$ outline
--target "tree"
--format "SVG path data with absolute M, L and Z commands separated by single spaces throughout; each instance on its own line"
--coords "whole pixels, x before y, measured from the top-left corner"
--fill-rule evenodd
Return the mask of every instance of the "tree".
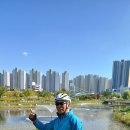
M 9 97 L 17 97 L 15 98 L 19 97 L 20 93 L 18 90 L 13 90 L 15 91 L 6 91 L 4 94 L 4 96 Z
M 44 92 L 38 92 L 38 96 L 41 97 L 48 97 L 49 98 L 53 96 L 53 94 L 52 93 L 47 91 L 42 91 Z
M 112 97 L 112 93 L 107 91 L 106 91 L 102 93 L 102 96 L 106 98 L 111 98 Z
M 130 90 L 125 90 L 122 97 L 124 98 L 122 99 L 129 99 L 130 97 Z
M 121 94 L 116 92 L 115 91 L 112 95 L 112 97 L 121 98 Z
M 8 97 L 12 97 L 13 95 L 13 91 L 8 91 L 4 93 L 4 96 Z
M 68 94 L 68 96 L 70 92 L 65 90 L 63 90 L 55 92 L 55 96 L 56 95 L 60 93 Z
M 34 96 L 36 96 L 36 92 L 35 91 L 30 89 L 25 89 L 27 90 L 23 90 L 22 93 L 25 97 Z
M 0 97 L 4 94 L 5 90 L 5 88 L 1 86 L 0 87 Z

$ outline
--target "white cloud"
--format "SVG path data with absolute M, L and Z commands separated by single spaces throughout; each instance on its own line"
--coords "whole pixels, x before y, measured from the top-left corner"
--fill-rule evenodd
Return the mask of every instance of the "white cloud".
M 24 57 L 25 56 L 28 56 L 29 53 L 27 52 L 23 52 Z

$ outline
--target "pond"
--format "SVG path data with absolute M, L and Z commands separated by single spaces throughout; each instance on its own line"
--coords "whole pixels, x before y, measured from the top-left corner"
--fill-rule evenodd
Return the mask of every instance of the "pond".
M 130 130 L 130 127 L 128 127 L 123 124 L 113 120 L 112 117 L 112 115 L 113 109 L 109 107 L 103 106 L 88 105 L 84 106 L 81 106 L 73 108 L 72 108 L 74 112 L 83 122 L 85 130 L 123 130 Z M 28 118 L 29 113 L 29 109 L 12 109 L 14 110 L 6 109 L 2 110 L 1 108 L 0 113 L 0 130 L 35 130 L 35 128 L 31 122 Z M 46 109 L 38 110 L 40 109 L 35 109 L 36 112 L 39 117 L 39 119 L 43 121 L 43 122 L 47 122 L 52 119 L 56 117 L 56 112 L 55 110 L 52 114 Z M 53 116 L 52 117 L 52 118 L 49 117 Z

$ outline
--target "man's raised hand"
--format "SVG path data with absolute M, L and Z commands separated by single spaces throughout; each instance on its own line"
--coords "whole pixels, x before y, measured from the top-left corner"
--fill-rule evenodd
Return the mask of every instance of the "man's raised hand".
M 29 118 L 33 123 L 37 118 L 37 115 L 34 113 L 32 109 L 30 109 L 30 113 Z

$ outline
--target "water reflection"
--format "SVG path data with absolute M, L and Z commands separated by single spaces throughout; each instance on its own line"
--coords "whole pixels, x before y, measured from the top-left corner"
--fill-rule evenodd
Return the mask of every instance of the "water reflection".
M 85 128 L 85 130 L 117 130 L 115 129 L 120 130 L 129 130 L 130 128 L 125 126 L 124 124 L 118 122 L 113 120 L 112 117 L 112 115 L 113 109 L 106 107 L 107 108 L 103 107 L 89 106 L 89 107 L 88 109 L 88 105 L 87 108 L 75 108 L 74 107 L 75 111 L 79 117 L 81 117 L 82 120 Z
M 1 112 L 0 114 L 0 122 L 4 122 L 5 121 L 5 117 Z
M 82 106 L 74 108 L 73 107 L 74 112 L 83 122 L 85 129 L 86 130 L 123 130 L 130 130 L 130 128 L 125 126 L 124 124 L 117 122 L 113 120 L 112 119 L 112 109 L 108 108 L 99 107 L 95 106 Z M 0 130 L 24 130 L 22 129 L 29 130 L 35 130 L 35 128 L 32 124 L 30 120 L 27 120 L 27 119 L 29 112 L 29 108 L 28 110 L 22 109 L 17 109 L 13 110 L 0 110 Z M 46 122 L 52 119 L 48 117 L 51 117 L 50 112 L 45 109 L 41 110 L 35 109 L 36 113 L 40 116 L 40 120 L 42 120 Z M 56 113 L 56 111 L 55 110 L 52 114 L 52 115 L 55 119 Z

